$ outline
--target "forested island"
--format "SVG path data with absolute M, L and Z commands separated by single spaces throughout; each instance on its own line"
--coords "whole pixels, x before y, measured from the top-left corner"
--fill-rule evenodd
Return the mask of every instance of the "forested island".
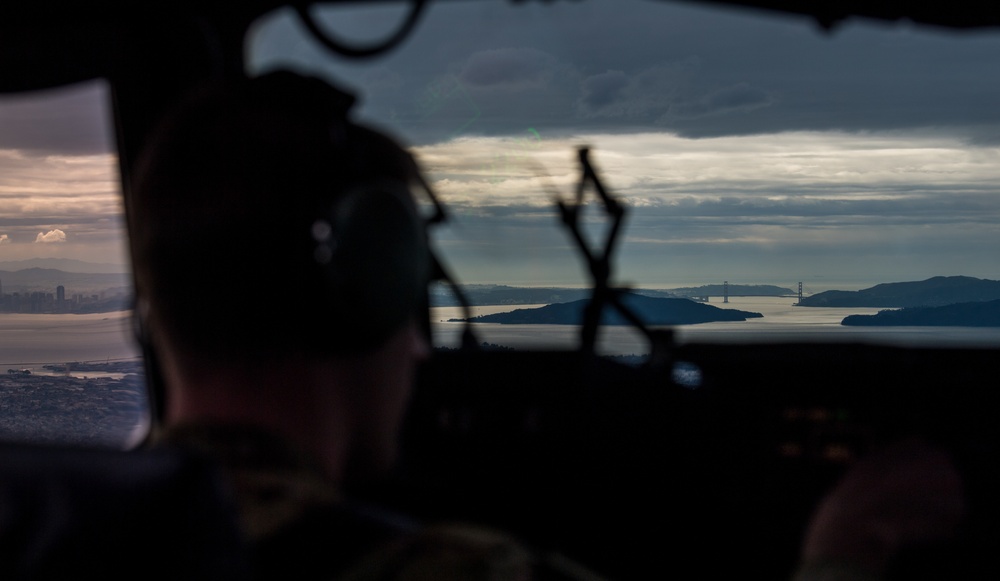
M 938 276 L 921 281 L 885 283 L 857 291 L 845 291 L 835 290 L 823 292 L 802 299 L 797 305 L 810 307 L 885 308 L 875 315 L 851 315 L 844 318 L 840 324 L 847 326 L 951 326 L 974 327 L 1000 327 L 1000 281 L 964 276 Z
M 822 292 L 802 299 L 797 305 L 807 307 L 856 307 L 879 308 L 933 307 L 965 303 L 1000 300 L 1000 281 L 982 279 L 964 276 L 939 276 L 922 281 L 886 283 L 857 291 L 848 291 L 834 290 Z
M 669 298 L 651 297 L 633 293 L 625 293 L 621 301 L 648 325 L 673 325 L 728 321 L 744 321 L 750 318 L 759 318 L 763 316 L 759 313 L 721 308 L 683 298 Z M 517 309 L 509 312 L 483 315 L 469 319 L 452 319 L 451 322 L 460 322 L 514 324 L 536 324 L 579 325 L 583 323 L 583 316 L 588 300 L 580 300 L 563 303 L 558 303 L 530 309 Z M 608 308 L 602 315 L 601 325 L 626 325 L 630 323 L 617 310 Z
M 1000 300 L 961 303 L 935 307 L 909 307 L 896 310 L 884 310 L 874 315 L 851 315 L 843 319 L 841 324 L 847 326 L 952 326 L 975 327 L 1000 327 Z

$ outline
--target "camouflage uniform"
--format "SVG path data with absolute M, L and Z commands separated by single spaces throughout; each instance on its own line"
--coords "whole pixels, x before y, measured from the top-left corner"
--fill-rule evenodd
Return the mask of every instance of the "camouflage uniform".
M 290 578 L 353 581 L 519 581 L 555 579 L 599 580 L 598 576 L 567 559 L 554 554 L 540 559 L 512 537 L 495 530 L 462 524 L 423 526 L 403 516 L 343 498 L 313 460 L 274 436 L 260 430 L 218 426 L 188 425 L 171 428 L 160 437 L 162 443 L 183 447 L 210 458 L 221 470 L 237 505 L 243 531 L 251 549 L 251 564 L 256 579 Z

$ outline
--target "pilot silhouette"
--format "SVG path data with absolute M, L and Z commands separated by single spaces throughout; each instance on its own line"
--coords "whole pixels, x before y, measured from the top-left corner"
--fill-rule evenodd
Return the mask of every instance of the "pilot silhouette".
M 155 441 L 160 445 L 187 447 L 221 465 L 235 499 L 258 577 L 400 579 L 429 574 L 441 579 L 520 578 L 542 571 L 534 555 L 502 532 L 464 525 L 420 527 L 399 516 L 354 502 L 350 493 L 390 467 L 397 454 L 397 440 L 418 364 L 429 355 L 426 292 L 433 269 L 424 226 L 411 192 L 422 182 L 416 161 L 392 139 L 348 119 L 353 98 L 317 79 L 281 71 L 253 79 L 208 86 L 180 104 L 153 133 L 139 160 L 129 204 L 139 317 L 145 343 L 159 365 L 165 402 L 163 426 Z

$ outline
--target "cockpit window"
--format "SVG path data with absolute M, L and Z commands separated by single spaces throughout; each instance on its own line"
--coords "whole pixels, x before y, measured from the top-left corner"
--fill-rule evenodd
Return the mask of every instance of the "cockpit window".
M 247 46 L 252 73 L 285 66 L 316 74 L 358 92 L 358 117 L 393 131 L 410 144 L 454 218 L 434 234 L 439 251 L 468 291 L 478 316 L 580 300 L 590 279 L 568 232 L 561 227 L 553 199 L 572 197 L 580 172 L 575 148 L 586 145 L 603 180 L 629 211 L 615 256 L 613 282 L 657 298 L 682 297 L 712 308 L 750 313 L 739 320 L 727 320 L 714 310 L 691 320 L 668 313 L 680 341 L 855 340 L 913 344 L 1000 344 L 1000 198 L 1000 110 L 995 105 L 1000 89 L 1000 35 L 991 32 L 958 35 L 930 27 L 857 20 L 826 32 L 809 19 L 667 2 L 599 0 L 582 3 L 455 2 L 433 4 L 403 46 L 383 57 L 355 61 L 332 56 L 310 37 L 291 10 L 276 13 L 258 23 Z M 362 44 L 376 43 L 404 19 L 405 7 L 328 7 L 313 14 L 333 35 Z M 481 320 L 475 325 L 485 342 L 512 347 L 574 345 L 573 325 L 550 325 L 526 314 Z M 434 317 L 442 344 L 454 340 L 461 315 L 442 291 Z M 603 331 L 602 350 L 626 355 L 642 348 L 641 339 L 612 326 Z M 604 218 L 594 203 L 584 221 L 598 237 Z
M 150 423 L 141 358 L 130 333 L 132 290 L 122 203 L 109 110 L 107 84 L 98 82 L 33 93 L 0 96 L 0 392 L 0 440 L 130 448 L 146 436 Z

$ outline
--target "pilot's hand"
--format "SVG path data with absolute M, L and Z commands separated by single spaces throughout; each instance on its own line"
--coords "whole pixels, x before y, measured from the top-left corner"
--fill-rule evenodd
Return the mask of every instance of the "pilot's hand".
M 946 451 L 919 440 L 911 439 L 894 444 L 867 456 L 852 467 L 834 489 L 821 501 L 808 528 L 802 552 L 802 567 L 795 579 L 878 579 L 884 575 L 892 559 L 904 547 L 948 541 L 955 537 L 966 510 L 962 481 Z

